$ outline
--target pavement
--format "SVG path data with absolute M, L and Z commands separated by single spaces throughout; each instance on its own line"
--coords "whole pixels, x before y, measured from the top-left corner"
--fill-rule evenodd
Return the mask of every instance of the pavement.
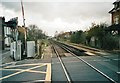
M 28 83 L 36 83 L 34 82 L 41 83 L 50 83 L 51 81 L 51 51 L 52 53 L 51 48 L 49 45 L 44 51 L 45 51 L 42 59 L 27 59 L 20 61 L 9 62 L 4 64 L 0 65 L 0 81 L 2 81 L 2 83 L 19 83 L 23 82 Z M 6 53 L 4 54 L 10 54 L 8 53 L 10 52 Z
M 45 50 L 44 49 L 44 54 L 42 55 L 42 59 L 27 59 L 20 61 L 6 63 L 2 65 L 0 65 L 0 81 L 2 81 L 2 83 L 22 83 L 20 82 L 27 83 L 51 83 L 49 82 L 56 83 L 66 83 L 67 81 L 66 77 L 58 59 L 51 49 L 51 45 L 47 46 Z M 64 53 L 66 57 L 62 57 L 62 59 L 64 63 L 65 64 L 69 75 L 73 82 L 78 83 L 83 83 L 87 82 L 96 83 L 112 83 L 102 75 L 94 70 L 90 67 L 81 61 L 74 57 L 70 54 L 66 52 L 67 53 Z M 94 55 L 96 56 L 92 56 L 88 53 L 89 56 L 78 56 L 83 59 L 98 69 L 105 74 L 111 78 L 116 81 L 118 81 L 120 73 L 120 66 L 118 66 L 119 64 L 119 55 L 115 55 L 108 53 L 103 53 L 101 52 L 102 57 L 95 54 Z
M 50 77 L 51 73 L 51 64 L 49 63 L 39 63 L 39 60 L 38 62 L 36 61 L 37 62 L 30 64 L 32 63 L 25 63 L 27 64 L 23 63 L 24 64 L 17 62 L 15 62 L 8 65 L 7 64 L 3 66 L 0 68 L 0 73 L 2 70 L 2 78 L 1 76 L 0 80 L 2 80 L 2 83 L 19 83 L 23 82 L 27 83 L 25 82 L 29 83 L 31 82 L 35 83 L 33 82 L 38 82 L 40 83 L 46 81 L 51 81 L 51 75 Z
M 50 63 L 51 63 L 51 58 L 52 54 L 51 45 L 50 45 L 46 47 L 43 52 L 41 59 Z
M 10 56 L 10 48 L 6 48 L 6 49 L 0 52 L 0 63 L 2 64 L 6 63 L 13 62 L 13 60 Z

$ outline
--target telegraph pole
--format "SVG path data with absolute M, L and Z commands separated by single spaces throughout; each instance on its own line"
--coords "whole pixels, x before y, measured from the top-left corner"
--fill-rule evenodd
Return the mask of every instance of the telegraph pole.
M 25 35 L 24 33 L 25 37 L 25 47 L 24 52 L 27 57 L 27 28 L 25 26 L 25 22 L 24 9 L 22 0 L 21 1 L 22 12 L 23 20 L 23 26 L 25 29 Z

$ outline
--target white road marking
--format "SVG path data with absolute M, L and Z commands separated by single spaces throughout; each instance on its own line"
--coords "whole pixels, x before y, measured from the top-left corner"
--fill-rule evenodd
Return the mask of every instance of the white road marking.
M 120 74 L 120 72 L 117 72 L 117 74 Z
M 2 58 L 0 60 L 1 61 L 7 57 L 3 57 L 3 55 L 7 54 L 11 51 L 7 51 L 9 52 L 1 53 L 0 55 Z
M 120 59 L 116 58 L 118 59 L 112 59 L 117 61 L 118 60 L 120 60 Z
M 85 52 L 86 54 L 91 55 L 96 55 L 90 52 Z
M 103 55 L 110 55 L 110 53 L 100 52 L 95 52 Z
M 44 80 L 35 80 L 35 81 L 23 82 L 21 83 L 36 83 L 41 82 L 39 83 L 46 81 Z
M 10 51 L 6 52 L 1 54 L 2 55 L 4 55 L 10 52 Z
M 11 64 L 16 64 L 18 61 L 14 62 L 11 62 L 0 65 L 0 66 L 11 65 L 9 64 L 13 65 Z
M 110 61 L 110 59 L 105 59 L 107 60 L 102 60 L 105 61 Z

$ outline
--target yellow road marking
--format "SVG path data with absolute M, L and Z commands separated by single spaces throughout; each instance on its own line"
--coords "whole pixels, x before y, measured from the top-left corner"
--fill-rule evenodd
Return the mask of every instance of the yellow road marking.
M 5 70 L 16 71 L 20 71 L 24 69 L 3 69 L 5 68 L 1 69 L 0 70 Z
M 17 65 L 4 67 L 5 68 L 17 67 L 23 66 L 27 66 L 38 65 L 42 65 L 44 63 L 39 63 L 37 64 L 29 64 Z
M 51 81 L 51 63 L 49 63 L 48 65 L 47 63 L 47 68 L 46 73 L 47 71 L 45 79 L 45 83 L 47 83 Z
M 45 75 L 46 72 L 33 70 L 26 70 L 26 72 L 30 72 L 37 73 L 44 73 Z M 0 70 L 4 70 L 15 71 L 21 71 L 25 69 L 2 69 Z
M 9 66 L 2 68 L 0 70 L 7 70 L 16 71 L 14 70 L 18 71 L 20 71 L 3 77 L 1 78 L 0 79 L 1 80 L 5 79 L 10 77 L 24 72 L 28 72 L 41 73 L 46 74 L 45 80 L 36 80 L 35 82 L 39 81 L 37 82 L 41 81 L 45 81 L 45 83 L 48 82 L 46 83 L 51 82 L 51 63 L 46 63 L 42 64 L 44 63 L 41 63 L 37 64 L 25 64 L 21 65 Z M 4 69 L 7 68 L 17 67 L 24 66 L 31 66 L 32 65 L 36 65 L 36 66 L 31 68 L 25 69 Z M 38 68 L 46 65 L 47 67 L 46 72 L 33 70 L 32 69 Z M 38 65 L 38 66 L 37 67 L 37 65 Z
M 1 78 L 0 79 L 1 80 L 5 79 L 18 74 L 28 71 L 32 69 L 38 68 L 47 64 L 42 64 L 44 65 L 41 65 L 30 68 L 17 72 L 3 77 Z
M 41 73 L 46 74 L 46 72 L 40 71 L 28 70 L 25 72 L 30 72 L 37 73 Z
M 38 82 L 36 83 L 40 82 L 44 82 L 46 80 L 35 80 L 35 81 L 23 82 L 21 83 L 35 83 Z

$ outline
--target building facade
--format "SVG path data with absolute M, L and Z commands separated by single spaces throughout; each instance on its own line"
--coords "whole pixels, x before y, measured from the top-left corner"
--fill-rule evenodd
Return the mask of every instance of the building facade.
M 8 47 L 9 47 L 11 43 L 11 38 L 7 35 L 11 35 L 11 29 L 9 27 L 5 27 L 4 25 L 4 35 L 5 39 L 4 37 L 5 42 L 5 46 Z
M 111 13 L 111 19 L 112 25 L 116 24 L 120 24 L 120 0 L 118 0 L 113 3 L 114 7 L 111 11 L 108 12 Z

